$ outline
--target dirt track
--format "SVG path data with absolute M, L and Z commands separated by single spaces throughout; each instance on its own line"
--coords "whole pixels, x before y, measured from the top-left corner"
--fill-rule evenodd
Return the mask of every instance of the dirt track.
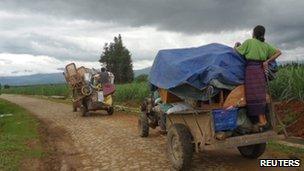
M 60 163 L 60 170 L 71 170 L 75 169 L 80 170 L 170 170 L 170 163 L 166 156 L 166 137 L 161 135 L 156 131 L 150 131 L 150 136 L 147 138 L 140 138 L 137 134 L 136 125 L 137 127 L 137 119 L 135 115 L 129 115 L 125 113 L 116 113 L 112 116 L 100 114 L 95 114 L 90 117 L 81 117 L 79 113 L 73 113 L 71 105 L 62 104 L 34 98 L 14 95 L 1 95 L 0 97 L 22 106 L 30 111 L 46 124 L 46 127 L 56 131 L 48 131 L 56 136 L 70 137 L 71 142 L 59 142 L 59 147 L 58 152 L 65 154 Z M 192 167 L 195 170 L 261 170 L 258 166 L 258 160 L 251 160 L 241 157 L 236 149 L 227 150 L 207 151 L 194 156 Z M 275 153 L 267 151 L 261 158 L 281 158 Z M 61 139 L 65 141 L 66 138 Z

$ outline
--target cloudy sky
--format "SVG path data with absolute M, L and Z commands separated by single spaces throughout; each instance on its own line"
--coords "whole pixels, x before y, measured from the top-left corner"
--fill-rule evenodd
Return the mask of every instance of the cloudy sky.
M 59 72 L 67 63 L 72 62 L 89 67 L 100 67 L 98 61 L 104 44 L 113 40 L 114 36 L 121 34 L 126 47 L 131 51 L 135 69 L 140 69 L 151 65 L 158 50 L 162 49 L 198 46 L 215 42 L 233 46 L 236 41 L 243 41 L 251 36 L 251 29 L 258 24 L 266 26 L 266 40 L 282 50 L 283 54 L 280 60 L 304 60 L 304 45 L 304 1 L 299 0 L 201 0 L 69 0 L 0 0 L 0 76 L 25 75 L 40 73 L 46 73 Z

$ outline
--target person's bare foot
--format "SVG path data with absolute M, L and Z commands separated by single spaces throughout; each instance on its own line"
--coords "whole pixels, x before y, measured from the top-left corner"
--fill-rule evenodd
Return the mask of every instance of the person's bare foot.
M 268 130 L 270 125 L 266 122 L 266 124 L 263 124 L 263 125 L 259 123 L 252 125 L 252 127 L 251 131 L 254 133 L 264 132 L 264 131 Z
M 259 121 L 258 125 L 261 126 L 265 126 L 267 123 L 266 116 L 264 114 L 260 114 L 262 115 L 259 115 Z

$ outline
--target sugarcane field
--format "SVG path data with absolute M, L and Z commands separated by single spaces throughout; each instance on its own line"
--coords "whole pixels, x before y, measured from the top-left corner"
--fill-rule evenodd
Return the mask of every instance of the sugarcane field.
M 7 171 L 14 170 L 79 171 L 120 170 L 161 170 L 193 171 L 200 170 L 248 170 L 252 171 L 269 170 L 304 170 L 304 35 L 302 15 L 304 2 L 298 1 L 216 1 L 212 0 L 196 1 L 181 1 L 177 0 L 157 1 L 73 1 L 22 1 L 0 1 L 0 170 Z

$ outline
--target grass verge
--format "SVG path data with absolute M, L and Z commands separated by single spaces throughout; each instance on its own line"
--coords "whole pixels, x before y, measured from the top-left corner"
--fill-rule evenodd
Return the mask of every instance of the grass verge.
M 299 158 L 304 159 L 304 149 L 302 148 L 293 147 L 281 144 L 274 141 L 269 141 L 267 147 L 272 150 L 275 151 L 280 152 L 287 155 L 291 157 L 295 157 Z
M 39 139 L 39 133 L 38 129 L 39 125 L 38 120 L 31 116 L 28 111 L 14 104 L 4 100 L 0 98 L 0 115 L 3 117 L 0 117 L 0 170 L 18 170 L 22 168 L 23 162 L 36 161 L 43 157 L 43 149 L 41 143 Z

